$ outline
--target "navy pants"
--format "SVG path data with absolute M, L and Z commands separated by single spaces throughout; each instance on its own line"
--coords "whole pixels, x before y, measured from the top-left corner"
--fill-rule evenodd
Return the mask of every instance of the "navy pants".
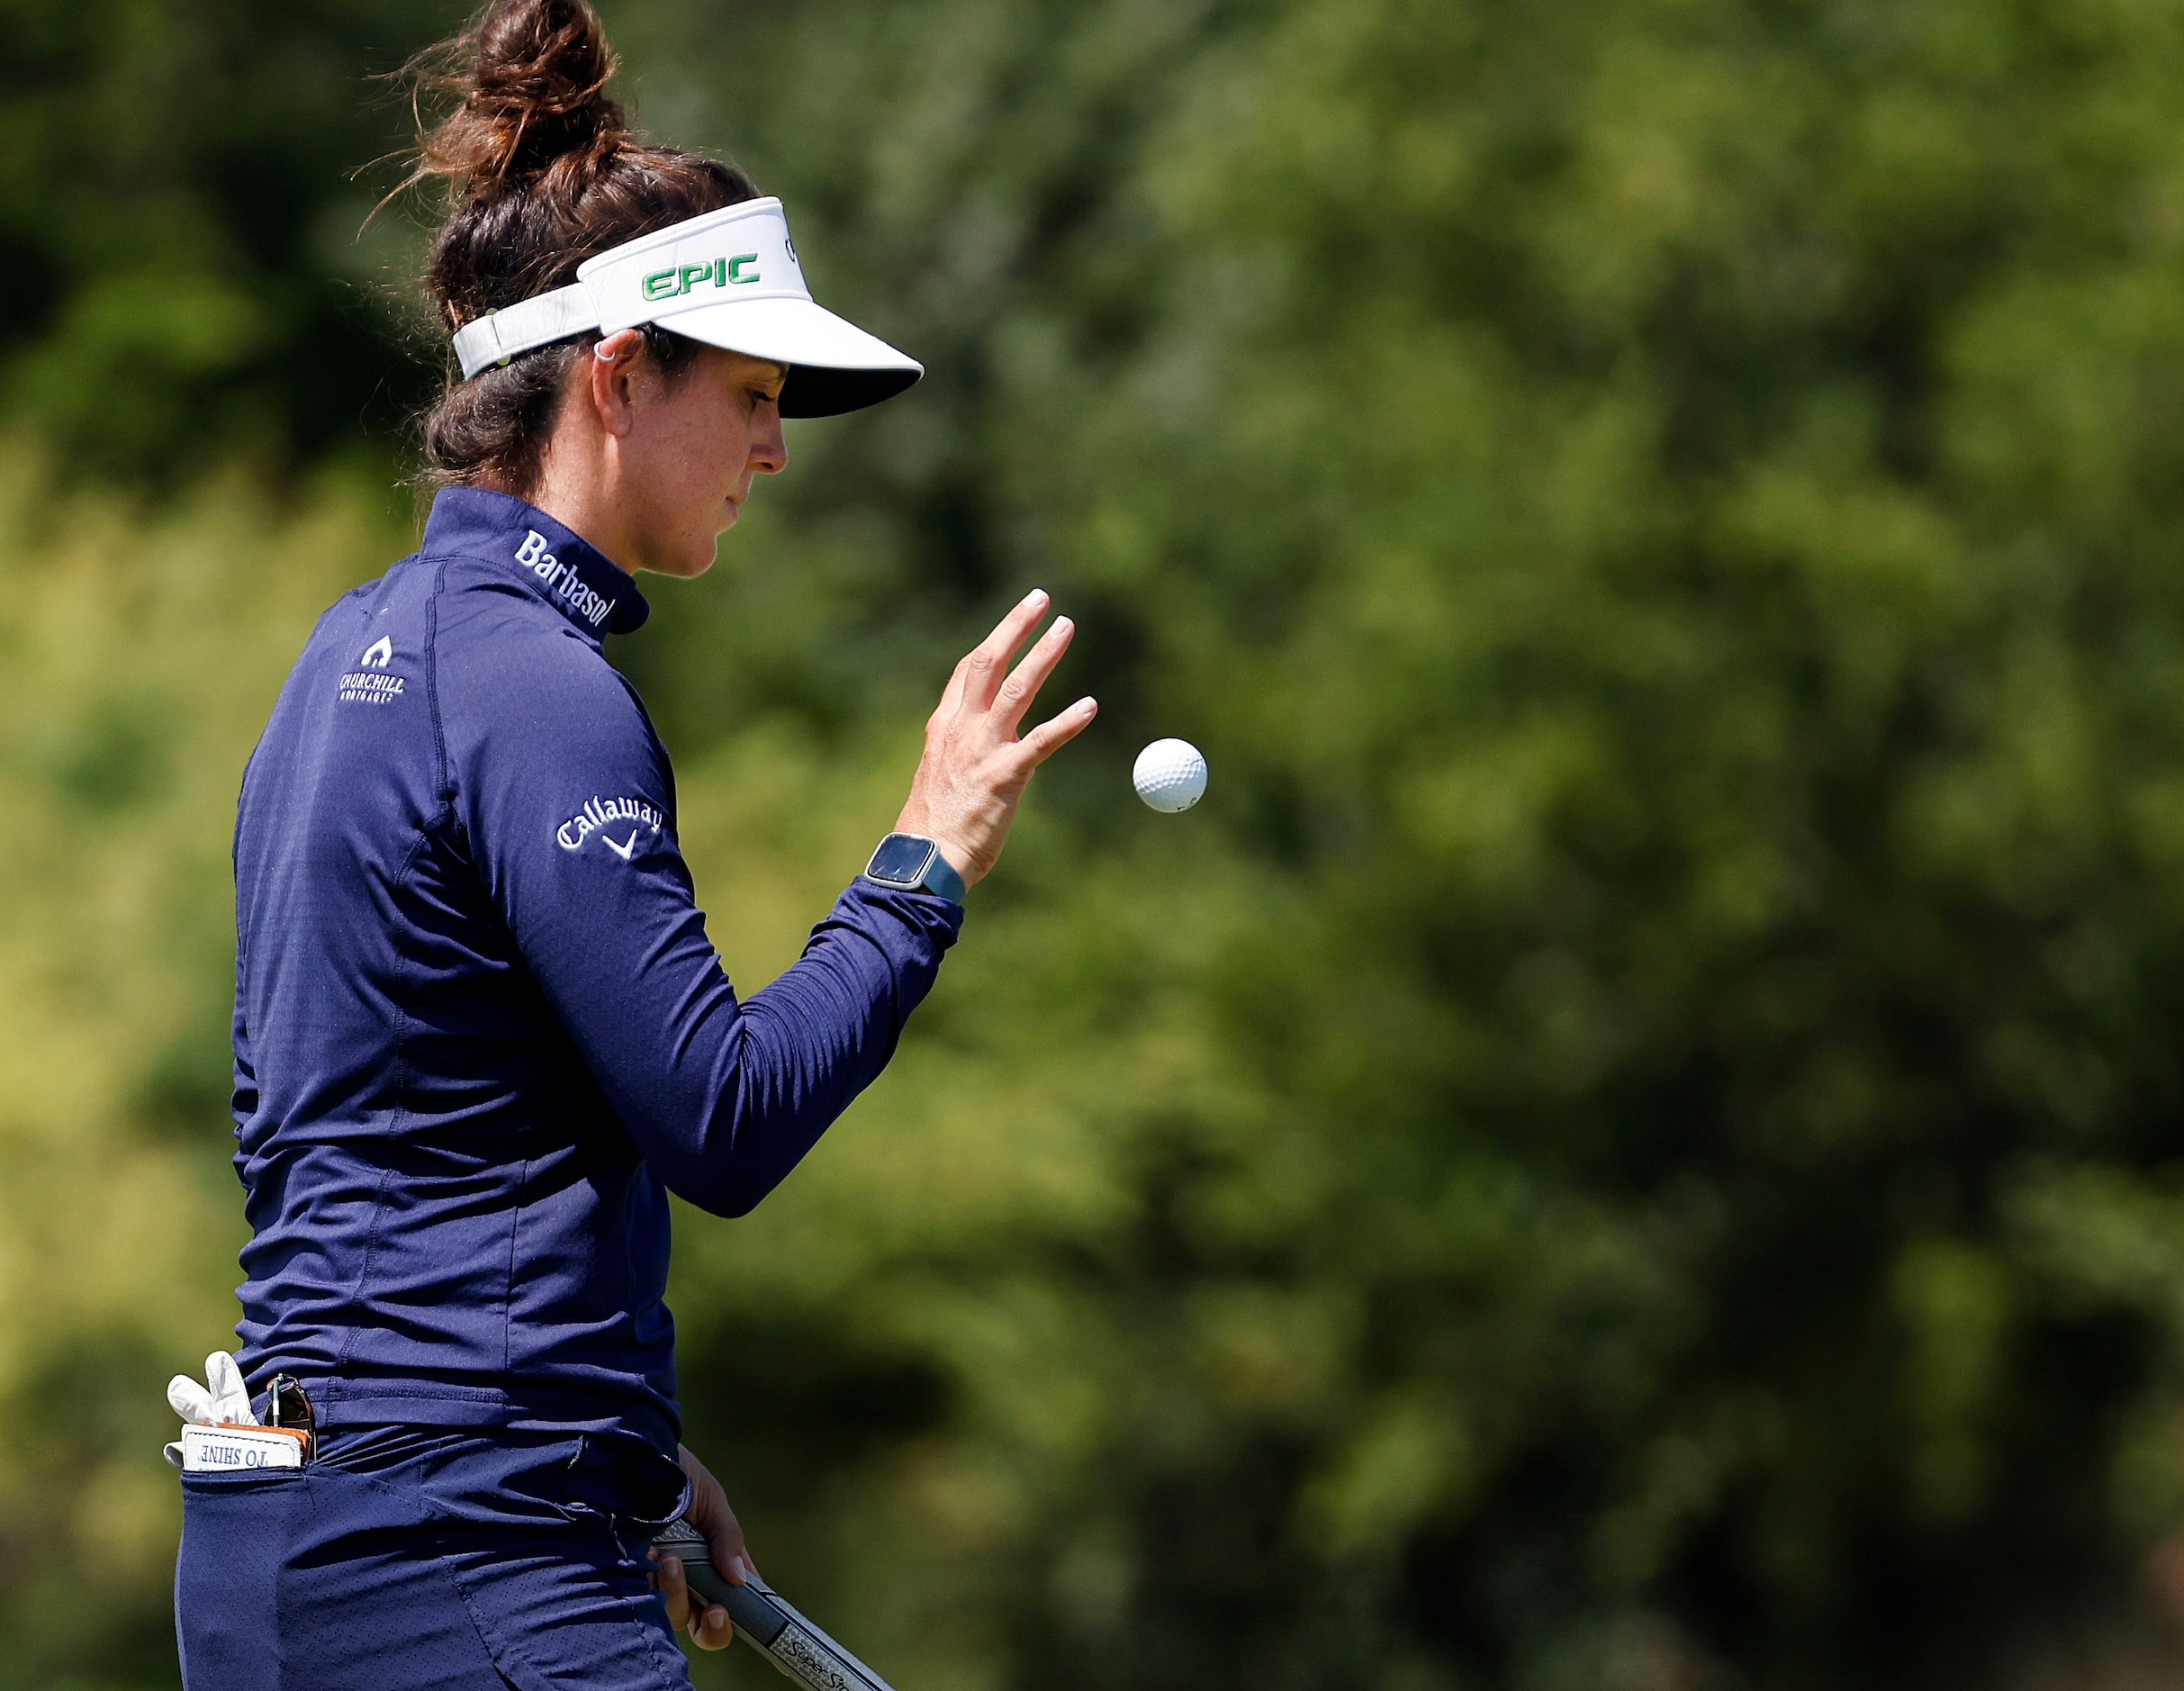
M 177 1623 L 185 1691 L 690 1691 L 687 1670 L 642 1556 L 654 1524 L 681 1510 L 680 1469 L 647 1451 L 638 1460 L 582 1439 L 519 1442 L 463 1434 L 384 1430 L 324 1440 L 320 1460 L 301 1469 L 184 1475 L 184 1529 L 176 1572 Z

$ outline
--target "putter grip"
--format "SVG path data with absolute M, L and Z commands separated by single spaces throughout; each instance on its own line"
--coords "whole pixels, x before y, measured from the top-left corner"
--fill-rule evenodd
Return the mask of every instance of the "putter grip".
M 892 1691 L 884 1681 L 753 1575 L 738 1586 L 720 1576 L 704 1536 L 680 1520 L 662 1530 L 652 1541 L 654 1549 L 680 1559 L 690 1591 L 705 1602 L 726 1608 L 738 1635 L 760 1652 L 781 1673 L 813 1691 Z

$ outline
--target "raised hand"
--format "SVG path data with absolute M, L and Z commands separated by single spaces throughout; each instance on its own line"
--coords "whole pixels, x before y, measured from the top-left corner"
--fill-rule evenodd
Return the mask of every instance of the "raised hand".
M 1035 590 L 1008 613 L 988 638 L 959 663 L 926 726 L 925 750 L 896 830 L 931 837 L 967 883 L 973 884 L 990 871 L 1001 852 L 1023 791 L 1037 767 L 1089 725 L 1097 713 L 1097 701 L 1087 696 L 1024 736 L 1016 732 L 1036 695 L 1070 643 L 1075 626 L 1067 617 L 1056 619 L 1012 673 L 1007 666 L 1048 608 L 1048 594 Z

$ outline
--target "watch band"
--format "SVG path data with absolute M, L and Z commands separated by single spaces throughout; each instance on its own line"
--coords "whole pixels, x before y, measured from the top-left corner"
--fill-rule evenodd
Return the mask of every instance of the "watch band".
M 962 878 L 943 855 L 936 843 L 925 836 L 893 832 L 881 840 L 862 873 L 880 884 L 904 890 L 927 891 L 961 906 L 968 891 Z
M 920 886 L 953 903 L 961 905 L 968 891 L 964 881 L 935 845 L 931 857 L 919 881 Z

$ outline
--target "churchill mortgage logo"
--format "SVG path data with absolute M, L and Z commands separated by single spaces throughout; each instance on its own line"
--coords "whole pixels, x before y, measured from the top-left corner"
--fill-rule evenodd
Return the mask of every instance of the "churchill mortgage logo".
M 760 254 L 754 252 L 697 264 L 688 264 L 654 272 L 643 277 L 642 291 L 646 302 L 654 302 L 689 294 L 708 284 L 717 288 L 758 283 L 762 279 L 757 267 Z
M 573 567 L 561 564 L 556 556 L 546 550 L 547 538 L 536 530 L 527 529 L 526 538 L 513 554 L 516 564 L 531 571 L 553 593 L 594 628 L 601 627 L 618 601 L 604 598 L 583 582 Z
M 403 694 L 404 677 L 388 673 L 393 656 L 391 637 L 383 636 L 367 647 L 356 661 L 357 668 L 340 676 L 338 696 L 341 701 L 384 705 Z
M 595 832 L 610 851 L 626 862 L 632 860 L 640 838 L 648 833 L 657 834 L 665 820 L 660 809 L 640 799 L 623 797 L 602 800 L 595 794 L 582 809 L 557 828 L 555 841 L 564 851 L 578 852 Z M 632 824 L 624 838 L 616 838 L 625 822 Z

